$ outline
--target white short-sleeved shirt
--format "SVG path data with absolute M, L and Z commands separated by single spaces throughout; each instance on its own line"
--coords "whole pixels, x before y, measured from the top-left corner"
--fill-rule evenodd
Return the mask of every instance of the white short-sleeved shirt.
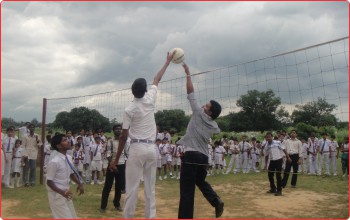
M 336 142 L 338 141 L 331 141 L 331 149 L 333 152 L 337 151 L 337 150 L 339 147 L 338 143 Z
M 63 190 L 68 190 L 69 188 L 70 175 L 74 172 L 73 171 L 70 167 L 66 160 L 66 156 L 63 154 L 59 152 L 56 153 L 54 158 L 48 163 L 46 177 L 47 180 L 52 180 L 58 188 L 62 189 Z M 67 157 L 71 164 L 73 164 L 70 157 Z M 47 186 L 47 189 L 52 191 L 52 189 L 51 188 Z
M 93 144 L 91 147 L 91 151 L 93 158 L 94 161 L 98 161 L 102 159 L 102 154 L 104 150 L 103 146 L 101 145 L 103 144 Z M 96 156 L 95 154 L 96 151 Z
M 322 154 L 324 152 L 330 152 L 331 146 L 331 141 L 327 139 L 326 140 L 322 139 L 321 139 L 317 142 L 317 146 L 319 147 L 320 153 L 322 150 Z
M 270 145 L 267 141 L 266 144 L 266 145 L 264 149 L 264 155 L 269 155 L 269 159 L 272 160 L 278 160 L 282 158 L 283 158 L 284 154 L 283 149 L 284 151 L 285 147 L 286 146 L 282 145 L 280 141 L 273 140 L 271 144 Z
M 155 104 L 157 92 L 157 86 L 152 85 L 150 89 L 145 94 L 143 98 L 135 98 L 126 108 L 124 112 L 123 121 L 123 129 L 129 129 L 129 137 L 132 139 L 137 139 L 150 140 L 154 141 L 156 137 L 156 131 L 157 131 L 154 114 L 155 108 Z
M 11 138 L 7 136 L 3 139 L 2 144 L 2 146 L 5 153 L 8 154 L 12 154 L 13 150 L 13 148 L 15 148 L 16 137 L 15 139 L 15 137 L 11 137 Z
M 249 142 L 245 141 L 243 144 L 243 141 L 239 143 L 239 148 L 241 153 L 246 152 L 252 148 L 252 147 Z

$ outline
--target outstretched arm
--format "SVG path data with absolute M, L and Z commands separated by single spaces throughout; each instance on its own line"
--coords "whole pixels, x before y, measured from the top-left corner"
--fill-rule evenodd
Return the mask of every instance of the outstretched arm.
M 174 55 L 176 51 L 174 51 L 171 55 L 168 51 L 167 56 L 167 58 L 165 63 L 161 69 L 159 71 L 154 78 L 153 85 L 158 86 L 159 83 L 166 70 L 170 63 L 173 58 Z
M 186 74 L 187 82 L 186 80 L 187 94 L 189 94 L 195 91 L 194 90 L 193 84 L 191 79 L 190 70 L 189 72 L 189 68 L 184 62 L 183 66 Z

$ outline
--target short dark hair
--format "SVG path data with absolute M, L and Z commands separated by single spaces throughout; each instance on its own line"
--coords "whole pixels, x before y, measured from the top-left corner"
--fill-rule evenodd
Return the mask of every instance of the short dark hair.
M 210 115 L 212 119 L 216 119 L 220 114 L 222 109 L 220 104 L 217 102 L 213 100 L 210 100 L 211 106 L 210 110 L 212 114 Z
M 272 138 L 273 136 L 271 132 L 267 132 L 265 136 L 270 135 Z
M 147 83 L 145 79 L 143 78 L 140 78 L 136 79 L 133 83 L 131 88 L 132 90 L 132 94 L 137 98 L 142 98 L 145 94 L 147 90 Z
M 335 135 L 331 135 L 331 138 L 335 139 Z
M 51 143 L 51 145 L 54 150 L 58 150 L 57 145 L 59 145 L 61 142 L 63 137 L 65 137 L 65 136 L 64 134 L 60 134 L 60 133 L 56 135 L 52 138 Z
M 256 141 L 256 138 L 254 137 L 253 136 L 251 140 L 253 141 Z
M 14 129 L 11 125 L 10 127 L 8 127 L 6 131 L 9 132 L 10 131 L 14 131 Z
M 322 136 L 325 135 L 327 136 L 327 134 L 328 133 L 324 132 L 323 131 Z
M 112 129 L 113 131 L 118 127 L 122 127 L 122 124 L 120 123 L 116 124 L 115 124 Z

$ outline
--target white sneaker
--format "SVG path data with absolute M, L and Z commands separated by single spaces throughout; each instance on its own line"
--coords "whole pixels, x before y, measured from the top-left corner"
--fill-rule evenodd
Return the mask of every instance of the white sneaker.
M 105 183 L 105 181 L 98 181 L 98 184 L 101 185 Z
M 165 179 L 163 180 L 167 179 L 167 175 L 164 175 L 163 179 Z
M 161 176 L 159 176 L 159 180 L 163 180 Z
M 12 185 L 10 185 L 7 187 L 13 189 L 15 187 Z
M 258 170 L 256 170 L 255 173 L 260 173 L 260 171 Z
M 343 178 L 346 177 L 346 174 L 343 174 L 342 176 Z
M 180 178 L 180 176 L 177 176 L 179 177 L 175 178 L 179 180 Z
M 175 174 L 174 176 L 169 177 L 173 179 L 174 178 L 176 178 Z
M 334 173 L 333 176 L 337 176 L 337 173 Z
M 212 174 L 208 173 L 207 172 L 207 176 L 210 176 Z

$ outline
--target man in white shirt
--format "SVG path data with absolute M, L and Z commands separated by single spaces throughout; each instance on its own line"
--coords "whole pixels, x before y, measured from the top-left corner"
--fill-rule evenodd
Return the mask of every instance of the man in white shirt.
M 330 140 L 327 139 L 327 135 L 326 133 L 322 133 L 322 139 L 318 141 L 317 146 L 317 150 L 320 154 L 320 163 L 318 167 L 318 170 L 317 175 L 321 175 L 322 173 L 322 169 L 324 163 L 325 165 L 326 170 L 325 174 L 327 175 L 330 175 L 329 166 L 330 168 L 330 156 L 331 144 Z
M 117 171 L 116 165 L 124 149 L 125 142 L 126 142 L 129 135 L 131 140 L 128 155 L 128 159 L 126 163 L 126 196 L 124 212 L 124 218 L 134 218 L 138 195 L 138 190 L 141 178 L 144 177 L 145 209 L 145 218 L 156 218 L 155 189 L 155 181 L 157 160 L 154 142 L 156 138 L 156 125 L 154 115 L 157 92 L 159 82 L 164 74 L 174 55 L 174 53 L 170 54 L 168 52 L 166 62 L 154 78 L 153 84 L 147 92 L 147 84 L 145 78 L 139 78 L 134 81 L 131 89 L 135 99 L 125 108 L 123 119 L 122 133 L 119 140 L 118 149 L 115 159 L 110 165 L 111 170 Z
M 272 134 L 273 133 L 269 132 L 266 135 L 266 141 L 267 139 L 266 145 L 264 149 L 264 155 L 268 155 L 269 157 L 270 162 L 268 168 L 268 176 L 270 184 L 270 190 L 266 192 L 269 193 L 274 193 L 276 197 L 277 196 L 281 196 L 282 194 L 282 182 L 281 175 L 283 159 L 284 154 L 287 155 L 287 160 L 289 161 L 291 160 L 288 155 L 284 148 L 284 145 L 281 145 L 281 142 L 276 140 L 272 140 Z M 276 173 L 277 186 L 275 185 L 274 180 L 274 173 Z
M 298 173 L 298 168 L 301 163 L 302 157 L 303 157 L 302 153 L 303 153 L 301 141 L 296 138 L 297 134 L 295 130 L 291 130 L 291 138 L 285 141 L 286 150 L 287 154 L 286 155 L 288 159 L 288 154 L 290 159 L 292 160 L 287 160 L 286 163 L 286 168 L 285 168 L 283 177 L 282 182 L 282 187 L 284 188 L 287 184 L 289 176 L 290 170 L 291 172 L 291 168 L 293 165 L 293 173 L 291 183 L 292 188 L 296 188 L 297 179 Z

